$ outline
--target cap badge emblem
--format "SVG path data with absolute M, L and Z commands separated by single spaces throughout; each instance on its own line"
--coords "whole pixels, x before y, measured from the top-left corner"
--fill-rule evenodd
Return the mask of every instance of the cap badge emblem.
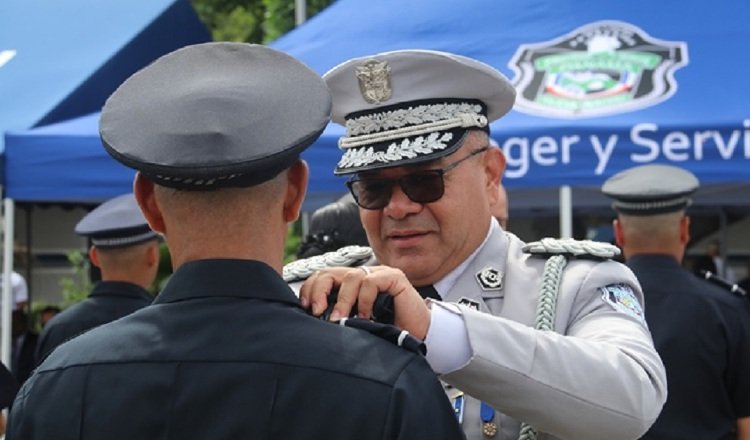
M 503 273 L 496 269 L 491 267 L 487 266 L 475 275 L 480 285 L 483 290 L 497 290 L 502 288 L 503 282 Z
M 376 104 L 384 102 L 390 99 L 392 95 L 392 91 L 390 81 L 390 66 L 384 61 L 380 61 L 371 59 L 356 67 L 356 73 L 363 98 L 369 103 Z

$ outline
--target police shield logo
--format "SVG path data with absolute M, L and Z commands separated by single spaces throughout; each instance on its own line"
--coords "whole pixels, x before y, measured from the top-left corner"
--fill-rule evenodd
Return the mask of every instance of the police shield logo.
M 618 21 L 599 21 L 581 27 L 566 35 L 547 42 L 521 45 L 511 60 L 510 67 L 516 72 L 513 82 L 518 91 L 516 110 L 535 115 L 562 118 L 592 117 L 632 111 L 655 105 L 671 97 L 678 90 L 673 72 L 688 64 L 687 47 L 685 42 L 660 40 L 653 38 L 636 26 Z
M 599 288 L 601 295 L 603 301 L 611 306 L 617 311 L 632 316 L 645 324 L 645 318 L 642 306 L 636 297 L 631 287 L 625 284 L 613 284 Z

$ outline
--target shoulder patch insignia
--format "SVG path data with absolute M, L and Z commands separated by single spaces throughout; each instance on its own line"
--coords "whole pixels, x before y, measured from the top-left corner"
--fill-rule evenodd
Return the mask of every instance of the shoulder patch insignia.
M 503 273 L 499 271 L 499 270 L 489 266 L 487 266 L 475 275 L 478 282 L 481 288 L 486 291 L 489 290 L 498 290 L 502 288 L 503 284 Z
M 372 249 L 369 247 L 352 245 L 343 247 L 335 251 L 328 252 L 324 254 L 294 261 L 287 264 L 283 267 L 282 276 L 286 282 L 300 281 L 306 279 L 316 271 L 329 267 L 355 266 L 365 262 L 373 255 Z
M 602 300 L 613 307 L 616 311 L 627 314 L 645 323 L 645 318 L 642 306 L 635 296 L 630 286 L 623 284 L 613 284 L 598 288 L 602 294 Z
M 587 240 L 545 238 L 539 241 L 529 243 L 523 246 L 522 250 L 527 253 L 535 255 L 541 255 L 548 256 L 561 254 L 576 257 L 594 257 L 604 259 L 608 259 L 620 254 L 620 249 L 612 244 Z

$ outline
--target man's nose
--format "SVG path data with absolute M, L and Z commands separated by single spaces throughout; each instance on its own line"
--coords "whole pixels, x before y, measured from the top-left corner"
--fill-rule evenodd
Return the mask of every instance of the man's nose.
M 384 210 L 384 214 L 395 219 L 400 219 L 414 213 L 419 212 L 422 208 L 423 204 L 411 200 L 406 194 L 398 183 L 395 183 L 390 191 L 392 191 L 390 199 Z

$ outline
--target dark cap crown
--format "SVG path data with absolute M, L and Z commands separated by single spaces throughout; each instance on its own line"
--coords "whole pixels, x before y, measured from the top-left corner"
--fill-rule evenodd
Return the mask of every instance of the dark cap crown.
M 201 190 L 230 186 L 250 186 L 269 180 L 288 167 L 298 158 L 300 153 L 317 139 L 329 121 L 331 100 L 325 84 L 319 75 L 289 55 L 261 45 L 221 42 L 188 46 L 163 56 L 130 77 L 107 100 L 101 115 L 100 132 L 105 149 L 117 160 L 140 171 L 158 184 L 176 188 Z

